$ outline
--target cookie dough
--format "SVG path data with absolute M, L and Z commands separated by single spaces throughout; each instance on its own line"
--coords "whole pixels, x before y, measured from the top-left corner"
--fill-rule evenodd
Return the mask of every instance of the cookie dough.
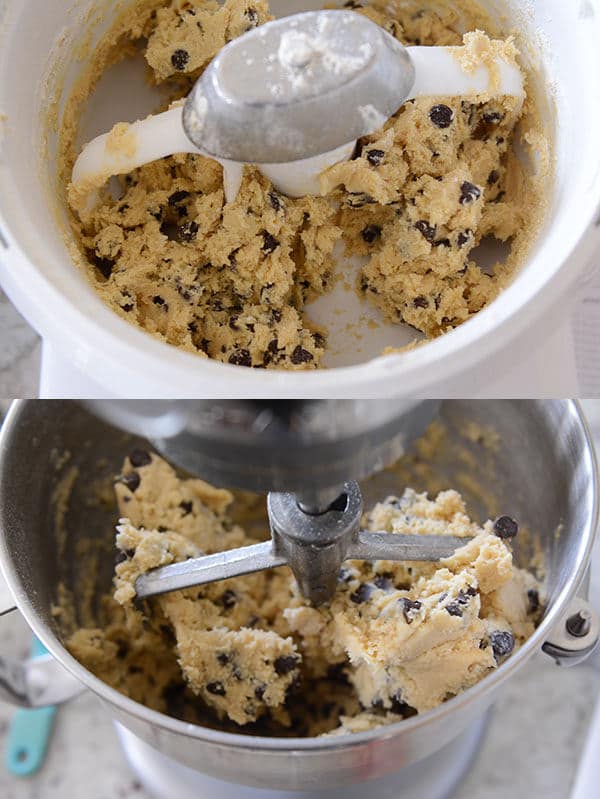
M 222 169 L 216 162 L 195 155 L 178 155 L 147 165 L 122 178 L 119 196 L 105 194 L 93 212 L 70 220 L 79 246 L 77 257 L 101 297 L 117 314 L 164 341 L 200 355 L 240 366 L 300 370 L 318 367 L 327 345 L 326 330 L 315 328 L 306 317 L 306 303 L 329 290 L 343 269 L 334 256 L 335 243 L 342 242 L 344 254 L 365 259 L 356 289 L 393 323 L 407 323 L 430 338 L 452 329 L 486 306 L 509 280 L 535 231 L 543 208 L 539 179 L 525 170 L 514 151 L 519 121 L 529 142 L 534 108 L 529 100 L 523 109 L 507 96 L 478 102 L 436 97 L 409 102 L 376 133 L 361 140 L 352 160 L 329 169 L 322 177 L 323 197 L 285 198 L 274 190 L 268 179 L 246 166 L 241 191 L 233 203 L 224 201 Z M 66 187 L 76 154 L 74 146 L 80 113 L 104 67 L 141 46 L 153 81 L 169 91 L 171 101 L 186 95 L 208 61 L 232 38 L 271 19 L 266 0 L 226 0 L 223 6 L 212 0 L 142 0 L 108 32 L 67 104 L 61 139 L 62 177 Z M 456 3 L 374 0 L 369 6 L 348 2 L 344 6 L 369 17 L 407 45 L 461 45 L 464 28 L 495 29 L 478 8 L 464 0 L 458 13 Z M 485 60 L 486 51 L 515 56 L 513 40 L 492 42 L 480 32 L 465 36 L 465 58 Z M 507 243 L 511 254 L 505 262 L 484 271 L 473 258 L 475 248 L 490 237 Z
M 540 586 L 530 573 L 513 565 L 510 541 L 515 525 L 507 516 L 479 527 L 468 517 L 462 497 L 454 490 L 442 491 L 434 500 L 407 488 L 400 497 L 389 497 L 365 514 L 364 525 L 375 532 L 469 536 L 469 541 L 450 558 L 438 563 L 346 562 L 340 572 L 338 590 L 330 604 L 315 609 L 303 599 L 287 567 L 164 595 L 137 605 L 134 584 L 140 574 L 154 567 L 257 542 L 261 535 L 250 535 L 232 519 L 232 495 L 197 479 L 181 479 L 164 459 L 139 449 L 126 460 L 114 486 L 121 520 L 117 529 L 118 562 L 115 569 L 114 598 L 106 598 L 106 625 L 76 631 L 67 642 L 71 652 L 99 677 L 136 700 L 170 713 L 172 696 L 195 698 L 201 724 L 207 712 L 217 721 L 250 730 L 260 719 L 273 734 L 319 734 L 361 731 L 431 709 L 482 679 L 530 636 L 541 613 L 543 601 Z

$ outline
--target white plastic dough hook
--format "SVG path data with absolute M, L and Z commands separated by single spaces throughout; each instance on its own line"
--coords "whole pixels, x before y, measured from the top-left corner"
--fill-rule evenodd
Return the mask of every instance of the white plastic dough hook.
M 262 25 L 228 44 L 203 72 L 184 105 L 129 125 L 122 124 L 86 145 L 74 166 L 71 184 L 80 195 L 91 194 L 114 175 L 125 174 L 149 162 L 178 153 L 202 154 L 223 164 L 226 200 L 234 200 L 240 188 L 244 163 L 254 163 L 281 193 L 294 197 L 320 193 L 319 176 L 328 167 L 350 158 L 359 138 L 377 131 L 406 101 L 424 96 L 507 96 L 524 97 L 523 77 L 518 66 L 509 57 L 491 54 L 475 61 L 465 58 L 467 47 L 406 47 L 369 19 L 352 11 L 322 11 L 299 14 Z

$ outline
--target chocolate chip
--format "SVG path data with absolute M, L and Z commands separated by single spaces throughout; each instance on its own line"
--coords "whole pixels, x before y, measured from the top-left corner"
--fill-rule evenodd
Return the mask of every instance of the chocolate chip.
M 245 15 L 248 20 L 250 24 L 250 28 L 248 30 L 257 26 L 258 25 L 259 17 L 258 12 L 253 8 L 249 8 L 245 11 Z
M 512 518 L 508 516 L 500 516 L 493 522 L 493 530 L 498 537 L 502 539 L 510 539 L 516 536 L 518 532 L 518 523 Z
M 132 493 L 136 491 L 140 484 L 140 477 L 138 473 L 134 471 L 128 473 L 121 476 L 118 481 L 127 487 Z
M 164 305 L 166 303 L 165 302 L 164 298 L 158 295 L 155 295 L 152 300 L 154 305 L 159 306 L 159 307 Z
M 425 309 L 429 307 L 429 303 L 427 299 L 426 298 L 422 296 L 417 296 L 419 297 L 414 298 L 413 303 L 414 307 L 419 308 Z
M 489 174 L 487 179 L 487 183 L 490 187 L 491 186 L 497 183 L 500 177 L 500 173 L 496 170 L 492 170 Z
M 314 356 L 309 352 L 303 348 L 298 344 L 291 355 L 291 361 L 294 365 L 298 365 L 304 363 L 308 363 L 314 360 Z
M 376 225 L 372 224 L 366 226 L 362 231 L 362 237 L 366 243 L 372 243 L 381 236 L 382 230 L 381 226 Z
M 121 307 L 124 312 L 128 313 L 132 311 L 134 307 L 134 305 L 130 303 L 129 303 L 122 306 Z
M 183 501 L 179 503 L 179 507 L 184 511 L 184 516 L 190 515 L 192 513 L 193 507 L 193 502 L 191 501 Z
M 421 610 L 422 604 L 419 600 L 411 600 L 406 597 L 404 597 L 398 600 L 398 601 L 402 608 L 403 614 L 407 624 L 411 624 L 413 620 L 414 616 L 410 614 L 414 611 Z
M 364 6 L 359 2 L 356 1 L 358 0 L 346 0 L 348 1 L 344 3 L 344 8 L 355 9 L 361 8 Z
M 380 574 L 375 577 L 373 583 L 374 581 L 375 586 L 381 590 L 388 591 L 394 589 L 394 583 L 391 574 Z
M 132 465 L 137 468 L 143 467 L 150 464 L 152 462 L 152 458 L 150 454 L 146 451 L 141 449 L 136 449 L 129 454 L 129 459 Z
M 414 227 L 421 232 L 427 241 L 431 242 L 435 238 L 436 232 L 436 225 L 431 225 L 425 220 L 420 220 L 415 223 Z
M 214 681 L 206 685 L 206 690 L 211 694 L 218 696 L 226 696 L 226 690 L 222 682 L 218 681 Z
M 254 694 L 256 698 L 260 701 L 263 699 L 267 686 L 265 685 L 260 685 L 255 688 Z
M 457 600 L 453 600 L 446 605 L 445 608 L 450 615 L 452 616 L 463 617 L 463 609 L 460 604 L 464 604 Z
M 171 58 L 171 62 L 174 68 L 179 71 L 184 71 L 187 64 L 188 64 L 190 57 L 189 53 L 183 49 L 178 49 L 173 52 Z
M 185 223 L 178 228 L 178 237 L 181 242 L 191 242 L 196 240 L 198 231 L 199 231 L 199 226 L 196 222 L 192 220 Z
M 503 631 L 495 631 L 490 634 L 490 642 L 496 659 L 498 659 L 509 654 L 513 651 L 515 641 L 514 636 L 511 632 Z
M 449 247 L 451 246 L 450 241 L 448 238 L 443 238 L 437 240 L 433 242 L 433 247 L 441 247 L 439 246 Z
M 174 646 L 176 645 L 176 637 L 174 632 L 172 628 L 167 624 L 162 624 L 159 628 L 163 636 Z
M 276 309 L 272 309 L 271 313 L 273 320 L 277 323 L 281 322 L 282 318 L 282 312 Z
M 385 151 L 378 149 L 372 149 L 367 151 L 366 156 L 367 161 L 374 167 L 378 167 L 382 163 L 385 156 Z
M 253 366 L 252 365 L 252 361 L 250 353 L 247 349 L 240 349 L 233 353 L 229 358 L 229 363 L 233 365 L 249 367 Z
M 173 207 L 179 204 L 183 200 L 190 196 L 190 192 L 185 190 L 175 191 L 168 199 L 169 206 Z
M 495 111 L 493 112 L 484 112 L 483 117 L 484 121 L 490 124 L 497 124 L 503 120 L 505 115 L 499 112 Z
M 195 335 L 198 331 L 198 327 L 196 322 L 190 322 L 187 327 L 189 332 Z
M 221 652 L 217 654 L 217 661 L 218 661 L 220 665 L 224 666 L 228 664 L 229 662 L 229 656 L 227 653 Z
M 267 195 L 270 204 L 273 209 L 278 212 L 284 210 L 285 207 L 281 197 L 277 193 L 273 192 L 269 192 Z
M 403 700 L 400 693 L 397 693 L 391 697 L 391 710 L 393 713 L 401 715 L 406 718 L 417 715 L 417 711 Z
M 298 658 L 295 656 L 290 655 L 286 656 L 281 656 L 275 659 L 274 664 L 275 671 L 278 675 L 283 676 L 291 672 L 296 669 L 298 662 Z
M 237 315 L 232 315 L 229 319 L 228 324 L 231 330 L 239 330 L 237 323 L 239 318 Z
M 229 609 L 233 608 L 237 603 L 237 597 L 236 593 L 232 590 L 227 589 L 221 596 L 220 600 L 224 608 Z
M 469 598 L 475 596 L 477 593 L 477 589 L 470 587 L 464 591 L 460 590 L 457 595 L 453 603 L 448 604 L 455 604 L 458 606 L 464 606 L 468 604 Z
M 529 606 L 529 613 L 534 613 L 538 611 L 540 606 L 540 602 L 539 593 L 537 589 L 530 589 L 527 591 L 527 595 Z
M 429 116 L 432 123 L 437 127 L 442 129 L 447 128 L 451 125 L 454 117 L 454 114 L 451 108 L 443 104 L 433 106 L 430 110 Z
M 478 199 L 481 195 L 481 190 L 477 186 L 472 183 L 466 181 L 461 184 L 461 190 L 459 202 L 464 205 L 472 202 Z
M 276 250 L 280 243 L 274 236 L 264 229 L 261 233 L 264 242 L 262 248 L 263 253 L 270 254 Z
M 457 239 L 457 243 L 458 247 L 462 247 L 469 241 L 472 236 L 472 232 L 470 229 L 466 229 L 464 232 L 462 231 L 458 233 Z
M 94 264 L 95 266 L 105 279 L 109 279 L 111 277 L 114 266 L 114 262 L 108 259 L 95 256 L 94 259 Z
M 352 579 L 353 575 L 351 571 L 345 567 L 341 567 L 338 574 L 338 581 L 343 582 L 348 582 Z
M 356 604 L 361 604 L 369 599 L 372 594 L 373 589 L 372 586 L 367 583 L 362 583 L 349 597 L 352 602 Z

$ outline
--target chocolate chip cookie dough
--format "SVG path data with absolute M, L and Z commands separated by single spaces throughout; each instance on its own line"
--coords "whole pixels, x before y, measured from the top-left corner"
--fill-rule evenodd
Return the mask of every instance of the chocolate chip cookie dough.
M 330 604 L 315 609 L 302 598 L 287 567 L 172 593 L 150 600 L 140 607 L 135 604 L 135 579 L 147 569 L 256 542 L 257 538 L 232 520 L 232 495 L 196 479 L 181 479 L 165 461 L 150 452 L 137 450 L 126 460 L 114 486 L 121 519 L 116 538 L 118 555 L 114 583 L 114 599 L 106 597 L 104 625 L 76 631 L 66 643 L 73 655 L 108 684 L 157 710 L 173 712 L 172 698 L 186 696 L 199 715 L 186 717 L 203 724 L 210 713 L 214 723 L 233 725 L 233 729 L 254 730 L 259 719 L 270 734 L 311 735 L 365 730 L 431 709 L 480 680 L 501 663 L 531 635 L 541 611 L 541 591 L 533 575 L 513 565 L 510 543 L 519 526 L 507 516 L 479 527 L 467 516 L 462 498 L 455 490 L 443 491 L 433 500 L 410 489 L 375 505 L 362 520 L 368 529 L 384 532 L 465 536 L 470 540 L 450 558 L 438 563 L 346 562 L 340 572 L 337 592 Z
M 537 227 L 542 213 L 541 180 L 525 170 L 514 150 L 516 141 L 543 149 L 543 138 L 534 124 L 533 103 L 527 99 L 524 108 L 508 97 L 475 101 L 434 97 L 408 102 L 376 133 L 361 140 L 351 161 L 331 167 L 321 178 L 324 195 L 293 199 L 280 195 L 263 175 L 246 166 L 241 190 L 234 202 L 225 202 L 221 167 L 214 161 L 196 155 L 176 155 L 141 168 L 123 178 L 118 196 L 105 193 L 92 213 L 72 213 L 71 222 L 79 246 L 77 258 L 101 297 L 117 314 L 170 344 L 223 362 L 255 368 L 308 369 L 318 367 L 327 346 L 327 331 L 310 324 L 305 304 L 328 291 L 345 268 L 333 255 L 338 241 L 344 253 L 364 258 L 357 288 L 365 300 L 379 307 L 388 321 L 407 324 L 433 338 L 463 323 L 490 302 L 510 279 Z M 66 189 L 76 154 L 75 145 L 80 114 L 106 66 L 142 47 L 151 81 L 167 90 L 171 101 L 184 97 L 209 61 L 229 40 L 271 19 L 266 0 L 228 0 L 222 5 L 212 0 L 142 0 L 118 20 L 100 44 L 67 103 L 61 137 L 61 176 Z M 497 34 L 491 22 L 468 0 L 458 4 L 444 0 L 373 0 L 371 4 L 345 3 L 345 8 L 370 17 L 406 45 L 461 45 L 464 32 L 478 27 Z M 479 268 L 473 256 L 476 246 L 491 238 L 508 243 L 510 256 L 491 270 Z M 473 32 L 464 39 L 470 54 L 482 60 L 492 47 L 511 58 L 518 56 L 512 40 L 492 43 L 484 34 Z

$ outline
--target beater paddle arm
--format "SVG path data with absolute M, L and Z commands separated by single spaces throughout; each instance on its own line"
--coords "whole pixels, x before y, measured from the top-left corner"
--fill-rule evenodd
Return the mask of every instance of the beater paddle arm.
M 272 536 L 270 541 L 197 558 L 159 568 L 140 576 L 136 583 L 136 592 L 139 599 L 286 565 L 291 567 L 303 595 L 315 605 L 328 601 L 335 594 L 340 566 L 344 560 L 436 561 L 448 557 L 472 539 L 464 537 L 408 535 L 360 530 L 362 499 L 357 482 L 347 482 L 338 497 L 324 512 L 310 514 L 301 508 L 296 496 L 290 493 L 271 493 L 267 499 Z

